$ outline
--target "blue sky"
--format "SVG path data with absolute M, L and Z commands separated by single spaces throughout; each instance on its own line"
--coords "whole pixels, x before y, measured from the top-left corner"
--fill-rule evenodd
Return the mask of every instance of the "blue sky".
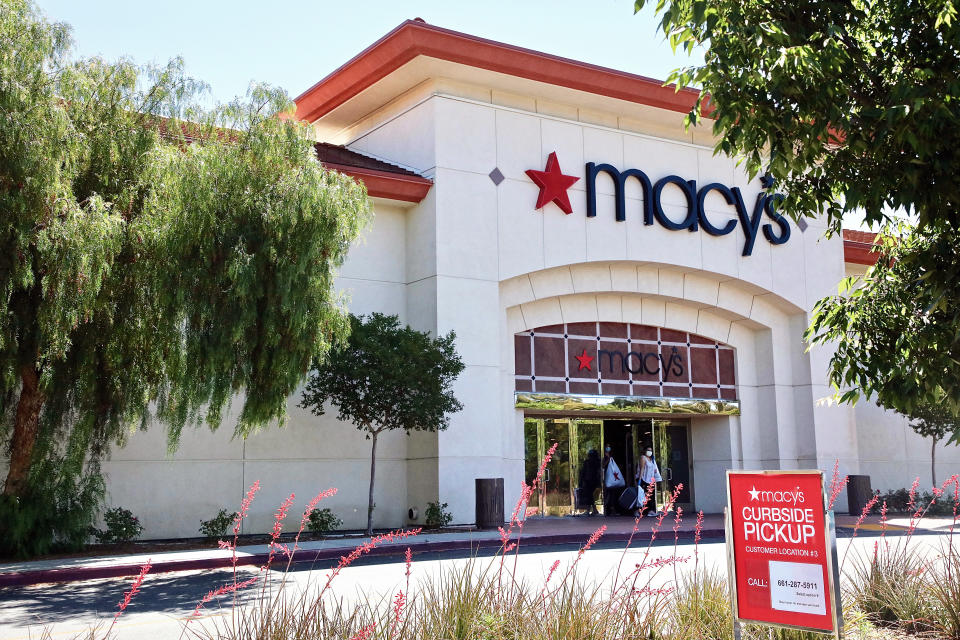
M 147 3 L 134 0 L 40 0 L 36 3 L 49 18 L 71 24 L 77 53 L 114 59 L 125 56 L 139 62 L 162 62 L 179 55 L 185 59 L 190 74 L 210 84 L 214 100 L 225 101 L 244 93 L 252 79 L 283 87 L 293 98 L 404 20 L 418 16 L 432 24 L 512 44 L 661 79 L 675 67 L 690 63 L 686 54 L 674 55 L 657 28 L 652 8 L 634 16 L 632 0 L 527 0 L 474 2 L 429 0 L 353 2 L 318 0 L 297 3 L 193 0 L 172 0 L 162 3 Z

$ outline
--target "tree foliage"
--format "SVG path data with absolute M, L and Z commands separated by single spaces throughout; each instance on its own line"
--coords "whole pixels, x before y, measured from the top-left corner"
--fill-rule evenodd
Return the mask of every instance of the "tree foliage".
M 909 414 L 921 402 L 945 402 L 960 409 L 960 253 L 958 243 L 960 183 L 955 177 L 960 160 L 960 26 L 953 0 L 866 2 L 859 0 L 812 0 L 784 3 L 750 0 L 656 0 L 661 28 L 675 48 L 704 50 L 704 64 L 677 70 L 670 78 L 681 84 L 699 84 L 703 91 L 687 123 L 697 123 L 708 112 L 717 140 L 716 151 L 744 158 L 749 173 L 769 172 L 786 198 L 779 207 L 795 216 L 826 215 L 829 232 L 839 232 L 844 220 L 853 215 L 885 228 L 879 262 L 854 289 L 846 282 L 842 294 L 817 303 L 807 339 L 839 345 L 830 363 L 830 378 L 846 402 L 870 394 L 881 404 Z M 907 213 L 916 224 L 908 229 L 894 219 Z M 636 11 L 652 2 L 636 0 Z
M 960 184 L 953 178 L 960 161 L 960 26 L 952 0 L 865 2 L 858 0 L 807 0 L 799 2 L 769 2 L 762 0 L 656 0 L 656 11 L 662 16 L 660 25 L 674 49 L 704 48 L 704 64 L 676 70 L 668 79 L 682 85 L 697 84 L 703 91 L 688 121 L 699 122 L 706 106 L 717 140 L 716 151 L 744 158 L 751 176 L 768 170 L 786 197 L 780 208 L 797 216 L 825 213 L 835 231 L 850 213 L 863 213 L 869 222 L 885 222 L 892 210 L 903 209 L 917 214 L 919 222 L 954 219 L 960 199 Z M 635 10 L 640 11 L 651 0 L 635 0 Z
M 0 305 L 0 413 L 9 444 L 10 467 L 3 493 L 21 503 L 40 460 L 57 459 L 62 473 L 79 477 L 134 428 L 156 418 L 169 426 L 171 449 L 186 424 L 219 425 L 230 399 L 241 394 L 237 433 L 243 435 L 284 416 L 285 401 L 304 379 L 311 362 L 347 333 L 347 317 L 332 289 L 334 272 L 371 213 L 363 187 L 346 177 L 324 170 L 315 156 L 308 126 L 282 115 L 293 107 L 283 91 L 255 84 L 246 99 L 207 110 L 198 107 L 205 86 L 187 76 L 179 59 L 159 68 L 142 68 L 126 60 L 71 59 L 68 27 L 49 22 L 24 0 L 0 0 Z
M 836 349 L 830 361 L 830 375 L 837 386 L 844 390 L 840 397 L 844 401 L 855 401 L 859 394 L 877 398 L 881 405 L 913 416 L 925 406 L 940 405 L 955 413 L 960 411 L 960 317 L 956 303 L 960 298 L 960 235 L 948 230 L 934 232 L 929 227 L 924 232 L 903 228 L 903 234 L 885 236 L 880 247 L 882 259 L 862 277 L 845 280 L 838 295 L 825 298 L 815 305 L 808 337 L 815 342 L 834 344 Z
M 957 440 L 960 435 L 960 417 L 948 407 L 942 404 L 925 404 L 919 405 L 908 417 L 910 426 L 919 436 L 939 441 L 950 436 Z
M 326 360 L 315 362 L 300 404 L 319 416 L 325 413 L 327 403 L 336 406 L 339 420 L 352 423 L 372 440 L 371 468 L 367 531 L 372 532 L 373 495 L 377 437 L 385 430 L 424 431 L 445 430 L 449 425 L 449 415 L 463 408 L 452 391 L 452 384 L 465 367 L 455 349 L 455 332 L 435 338 L 426 333 L 402 326 L 397 316 L 375 313 L 366 318 L 351 315 L 349 340 L 333 348 Z
M 960 445 L 960 415 L 946 403 L 921 403 L 913 409 L 911 413 L 906 415 L 909 420 L 909 424 L 913 431 L 922 437 L 931 439 L 931 477 L 932 487 L 937 488 L 937 483 L 935 466 L 936 462 L 936 447 L 939 442 L 949 437 L 951 441 Z

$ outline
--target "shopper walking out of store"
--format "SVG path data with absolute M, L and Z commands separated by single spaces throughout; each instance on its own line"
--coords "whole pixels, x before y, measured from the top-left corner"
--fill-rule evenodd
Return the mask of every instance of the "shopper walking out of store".
M 643 507 L 648 516 L 653 516 L 657 515 L 656 501 L 656 483 L 662 481 L 661 475 L 651 447 L 647 447 L 644 454 L 641 458 L 636 477 L 640 488 L 641 495 L 650 495 L 646 503 Z M 643 502 L 644 498 L 639 496 L 639 501 Z M 652 483 L 653 488 L 648 489 Z
M 579 507 L 587 510 L 587 515 L 594 515 L 598 513 L 596 506 L 594 494 L 601 483 L 601 461 L 598 453 L 596 449 L 590 449 L 586 458 L 581 466 L 579 481 L 579 497 L 581 501 Z
M 612 516 L 617 514 L 617 502 L 624 487 L 625 483 L 622 473 L 611 452 L 611 448 L 608 445 L 605 449 L 605 453 L 602 465 L 603 472 L 604 516 Z

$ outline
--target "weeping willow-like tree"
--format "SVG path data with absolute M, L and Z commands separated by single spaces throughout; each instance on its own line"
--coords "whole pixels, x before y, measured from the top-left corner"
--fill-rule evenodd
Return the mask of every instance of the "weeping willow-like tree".
M 0 503 L 0 550 L 31 551 L 10 539 L 34 538 L 33 551 L 61 536 L 81 540 L 101 486 L 97 464 L 110 446 L 153 419 L 167 425 L 171 448 L 186 425 L 218 426 L 231 398 L 239 398 L 238 435 L 284 418 L 285 400 L 304 379 L 312 360 L 346 335 L 350 324 L 332 289 L 334 271 L 371 214 L 364 189 L 348 178 L 324 170 L 316 159 L 306 125 L 283 116 L 292 106 L 283 91 L 254 86 L 247 99 L 205 111 L 196 107 L 205 87 L 185 76 L 180 60 L 152 70 L 131 63 L 71 58 L 68 27 L 49 22 L 24 0 L 0 0 L 0 433 L 9 460 Z

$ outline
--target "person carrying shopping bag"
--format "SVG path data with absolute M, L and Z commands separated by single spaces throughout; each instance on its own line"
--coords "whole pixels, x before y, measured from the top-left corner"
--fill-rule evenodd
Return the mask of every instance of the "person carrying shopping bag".
M 644 454 L 641 458 L 636 476 L 641 494 L 650 496 L 643 508 L 647 515 L 652 517 L 658 515 L 656 504 L 656 483 L 662 481 L 662 479 L 658 465 L 654 457 L 652 447 L 647 447 Z M 647 495 L 648 489 L 652 483 L 654 488 L 649 489 L 650 493 Z M 643 498 L 638 499 L 643 503 Z
M 617 511 L 617 502 L 621 492 L 625 485 L 625 481 L 622 473 L 616 462 L 612 457 L 611 448 L 607 445 L 605 452 L 603 463 L 604 515 L 609 516 L 615 515 Z

